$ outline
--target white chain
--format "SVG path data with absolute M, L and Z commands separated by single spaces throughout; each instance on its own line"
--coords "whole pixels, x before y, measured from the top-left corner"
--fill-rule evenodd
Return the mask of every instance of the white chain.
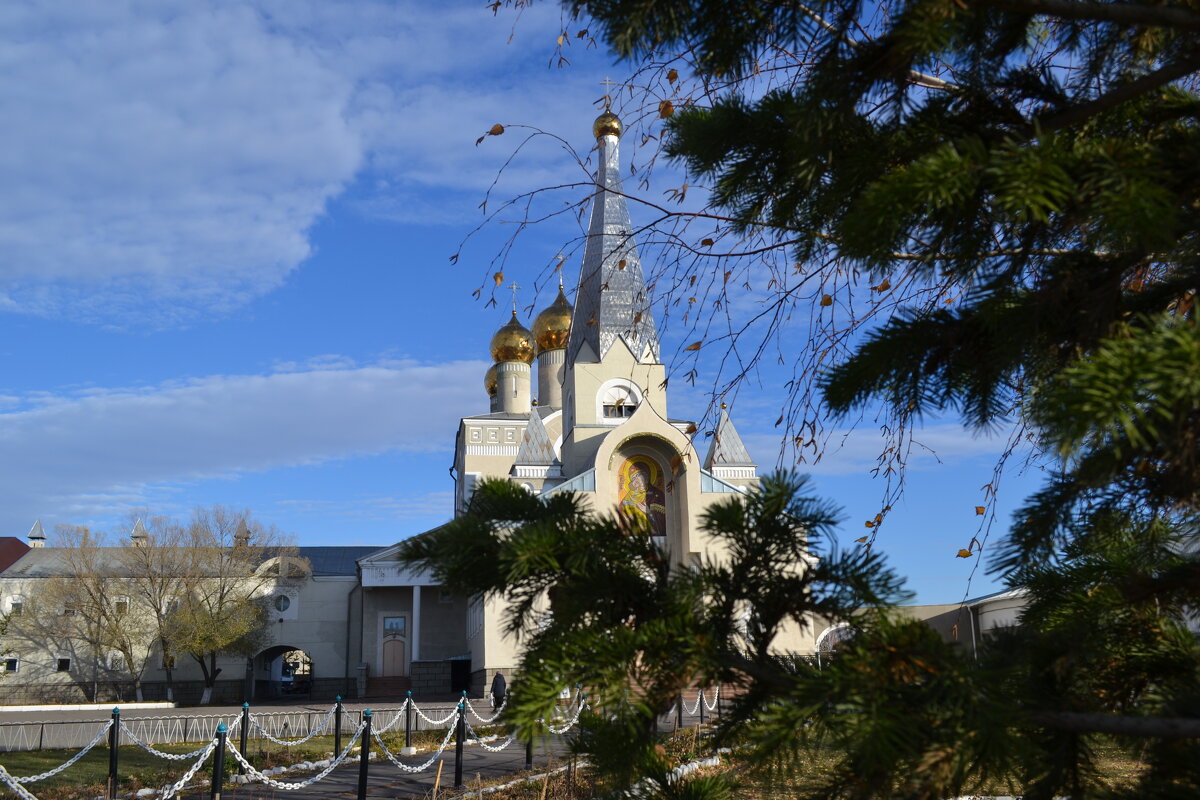
M 483 740 L 474 730 L 470 724 L 464 720 L 465 726 L 469 735 L 473 737 L 482 749 L 492 752 L 501 752 L 515 741 L 516 735 L 511 733 L 506 741 L 502 744 L 498 746 L 493 746 L 486 743 Z
M 292 740 L 285 740 L 277 738 L 270 734 L 253 715 L 248 715 L 252 724 L 262 733 L 263 737 L 274 743 L 287 747 L 294 746 L 306 742 L 318 734 L 324 731 L 332 718 L 337 707 L 333 707 L 327 714 L 324 719 L 305 736 L 303 738 Z
M 407 707 L 412 702 L 409 697 L 388 723 L 375 727 L 373 721 L 373 733 L 383 733 L 391 730 L 404 715 Z M 377 720 L 382 713 L 391 711 L 391 709 L 373 710 L 373 720 Z
M 699 705 L 703 697 L 703 692 L 701 691 L 697 698 L 696 702 L 690 710 L 686 706 L 683 702 L 681 696 L 680 705 L 686 715 L 696 715 L 699 711 Z
M 551 733 L 558 735 L 566 732 L 572 728 L 577 722 L 586 704 L 581 698 L 581 691 L 577 690 L 575 697 L 571 703 L 573 705 L 578 702 L 574 715 L 565 725 L 556 727 L 552 722 L 546 722 L 547 728 Z M 567 708 L 569 710 L 571 706 L 569 704 Z
M 464 696 L 463 700 L 467 708 L 476 718 L 480 723 L 489 724 L 497 720 L 506 707 L 508 698 L 506 696 L 499 707 L 495 709 L 493 716 L 486 718 L 482 717 L 474 708 L 471 704 L 468 698 Z
M 220 737 L 215 737 L 203 750 L 201 755 L 186 773 L 174 784 L 166 789 L 161 796 L 161 800 L 170 800 L 182 788 L 191 781 L 197 771 L 205 763 L 216 747 Z
M 445 724 L 454 718 L 458 711 L 457 707 L 451 710 L 451 712 L 444 718 L 440 720 L 435 720 L 425 715 L 414 702 L 413 707 L 419 717 L 430 724 L 439 726 Z
M 112 726 L 112 720 L 109 720 L 96 735 L 92 741 L 70 759 L 64 763 L 46 772 L 33 776 L 20 778 L 11 776 L 14 781 L 21 784 L 34 783 L 55 775 L 70 767 L 87 753 L 102 739 Z
M 415 773 L 420 772 L 428 768 L 441 754 L 447 748 L 456 726 L 449 726 L 445 736 L 439 747 L 426 762 L 418 766 L 411 766 L 400 762 L 397 758 L 386 746 L 378 734 L 373 731 L 372 735 L 385 757 L 395 766 L 404 772 Z
M 365 723 L 359 725 L 349 742 L 340 754 L 325 768 L 305 781 L 293 783 L 289 783 L 278 781 L 254 768 L 231 743 L 227 741 L 227 748 L 230 752 L 246 771 L 248 775 L 259 781 L 279 790 L 288 791 L 301 789 L 320 781 L 342 763 L 358 740 L 365 727 Z
M 139 739 L 127 725 L 122 720 L 121 728 L 133 743 L 139 746 L 147 752 L 155 756 L 165 759 L 182 761 L 199 755 L 208 746 L 206 745 L 192 752 L 181 754 L 173 754 L 160 751 Z
M 0 764 L 0 779 L 5 783 L 23 800 L 38 800 L 38 798 L 27 790 Z
M 716 711 L 719 705 L 720 693 L 720 686 L 718 685 L 713 691 L 713 701 L 711 705 L 705 699 L 705 706 L 710 711 Z M 700 697 L 704 696 L 703 690 L 701 690 Z

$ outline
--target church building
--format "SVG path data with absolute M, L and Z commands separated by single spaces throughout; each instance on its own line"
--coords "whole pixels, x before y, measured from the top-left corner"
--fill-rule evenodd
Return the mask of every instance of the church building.
M 456 439 L 454 464 L 456 513 L 461 513 L 478 483 L 485 478 L 507 478 L 540 495 L 566 491 L 578 493 L 598 512 L 624 506 L 644 514 L 676 563 L 683 567 L 710 553 L 713 546 L 698 529 L 700 516 L 710 504 L 758 483 L 757 469 L 724 408 L 703 455 L 696 447 L 697 425 L 669 416 L 666 371 L 661 359 L 661 346 L 626 199 L 621 191 L 619 146 L 621 121 L 607 109 L 593 123 L 598 153 L 598 172 L 583 260 L 572 305 L 561 285 L 553 303 L 538 314 L 530 331 L 514 314 L 491 338 L 492 365 L 485 377 L 487 412 L 461 419 Z M 366 615 L 380 637 L 372 652 L 361 653 L 377 684 L 390 676 L 409 676 L 416 686 L 466 681 L 478 692 L 498 669 L 508 673 L 519 661 L 518 645 L 503 633 L 501 602 L 437 597 L 429 578 L 398 565 L 395 545 L 360 560 Z M 431 627 L 430 602 L 437 607 L 465 602 L 465 627 L 458 638 Z

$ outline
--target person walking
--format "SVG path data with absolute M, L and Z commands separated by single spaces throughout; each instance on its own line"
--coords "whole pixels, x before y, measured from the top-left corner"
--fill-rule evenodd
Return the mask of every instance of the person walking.
M 492 706 L 495 710 L 503 705 L 506 692 L 506 680 L 502 672 L 497 671 L 494 676 L 492 681 L 490 690 Z

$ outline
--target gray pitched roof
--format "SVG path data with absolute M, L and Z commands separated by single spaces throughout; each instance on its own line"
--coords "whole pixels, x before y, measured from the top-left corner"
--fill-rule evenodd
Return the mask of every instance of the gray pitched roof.
M 357 561 L 385 548 L 374 546 L 300 546 L 298 555 L 309 560 L 313 576 L 355 575 Z
M 44 540 L 46 537 L 42 524 L 38 518 L 31 528 L 27 536 L 28 539 L 33 540 Z
M 755 466 L 728 413 L 725 409 L 721 409 L 719 421 L 703 463 L 704 469 L 711 469 L 715 466 Z
M 515 462 L 518 465 L 549 465 L 555 463 L 556 459 L 554 448 L 544 424 L 539 414 L 533 412 L 530 416 Z
M 618 140 L 615 135 L 600 136 L 598 151 L 599 166 L 590 222 L 567 347 L 567 360 L 572 363 L 579 357 L 602 359 L 619 338 L 623 338 L 636 358 L 647 363 L 657 363 L 659 356 L 659 343 L 650 301 L 633 235 L 633 227 L 625 197 L 621 193 Z

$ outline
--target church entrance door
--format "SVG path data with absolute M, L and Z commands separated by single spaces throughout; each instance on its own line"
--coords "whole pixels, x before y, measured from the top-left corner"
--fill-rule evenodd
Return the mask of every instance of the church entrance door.
M 383 643 L 382 676 L 402 676 L 407 674 L 406 665 L 407 635 L 407 617 L 400 615 L 383 617 Z

